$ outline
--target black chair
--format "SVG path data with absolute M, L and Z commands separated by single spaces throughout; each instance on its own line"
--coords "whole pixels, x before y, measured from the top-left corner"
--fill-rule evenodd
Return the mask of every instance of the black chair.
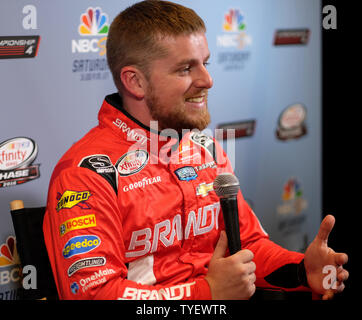
M 42 228 L 45 211 L 45 207 L 25 208 L 22 200 L 15 200 L 10 203 L 10 210 L 16 238 L 16 245 L 20 260 L 21 267 L 30 266 L 34 266 L 36 271 L 36 288 L 25 289 L 23 284 L 20 290 L 19 298 L 23 300 L 34 300 L 38 299 L 57 300 L 58 296 L 56 287 L 51 268 L 44 240 L 43 232 Z

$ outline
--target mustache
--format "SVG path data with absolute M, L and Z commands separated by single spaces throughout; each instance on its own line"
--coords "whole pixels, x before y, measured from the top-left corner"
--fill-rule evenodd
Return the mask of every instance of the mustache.
M 202 90 L 201 90 L 191 94 L 187 94 L 187 96 L 185 96 L 185 99 L 193 98 L 198 97 L 204 96 L 207 97 L 208 95 L 208 90 L 204 89 Z

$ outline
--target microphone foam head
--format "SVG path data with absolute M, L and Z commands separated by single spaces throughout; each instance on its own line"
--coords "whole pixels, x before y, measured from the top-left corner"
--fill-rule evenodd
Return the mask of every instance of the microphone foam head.
M 223 198 L 227 198 L 236 196 L 240 188 L 239 182 L 236 176 L 230 173 L 220 173 L 215 179 L 213 185 L 213 187 L 218 197 Z

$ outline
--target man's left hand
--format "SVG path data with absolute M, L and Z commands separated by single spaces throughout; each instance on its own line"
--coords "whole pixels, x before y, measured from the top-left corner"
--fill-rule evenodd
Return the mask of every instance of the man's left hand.
M 336 219 L 331 215 L 327 215 L 321 223 L 319 231 L 317 235 L 306 251 L 304 261 L 308 283 L 313 292 L 322 295 L 322 299 L 325 300 L 332 299 L 335 293 L 342 292 L 345 288 L 344 283 L 348 278 L 349 274 L 348 271 L 343 268 L 343 265 L 347 263 L 349 257 L 344 253 L 337 253 L 332 249 L 328 247 L 328 237 L 333 228 Z

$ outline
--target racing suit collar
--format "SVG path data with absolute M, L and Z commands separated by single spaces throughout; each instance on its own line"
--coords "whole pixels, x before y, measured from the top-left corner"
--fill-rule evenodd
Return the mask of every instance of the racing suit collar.
M 147 148 L 152 140 L 157 142 L 157 151 L 161 149 L 167 143 L 173 151 L 177 149 L 180 141 L 183 140 L 181 136 L 177 137 L 173 137 L 169 135 L 165 135 L 161 132 L 146 126 L 131 115 L 124 109 L 122 99 L 118 93 L 114 93 L 106 96 L 102 105 L 99 111 L 98 117 L 99 123 L 102 126 L 109 127 L 117 135 L 129 142 L 130 145 L 137 143 L 140 148 Z
M 137 125 L 147 131 L 150 132 L 160 135 L 162 134 L 161 132 L 153 129 L 145 125 L 134 117 L 124 108 L 123 103 L 122 97 L 121 97 L 118 92 L 105 96 L 105 101 L 110 105 L 114 107 L 121 112 L 128 118 L 134 122 Z

